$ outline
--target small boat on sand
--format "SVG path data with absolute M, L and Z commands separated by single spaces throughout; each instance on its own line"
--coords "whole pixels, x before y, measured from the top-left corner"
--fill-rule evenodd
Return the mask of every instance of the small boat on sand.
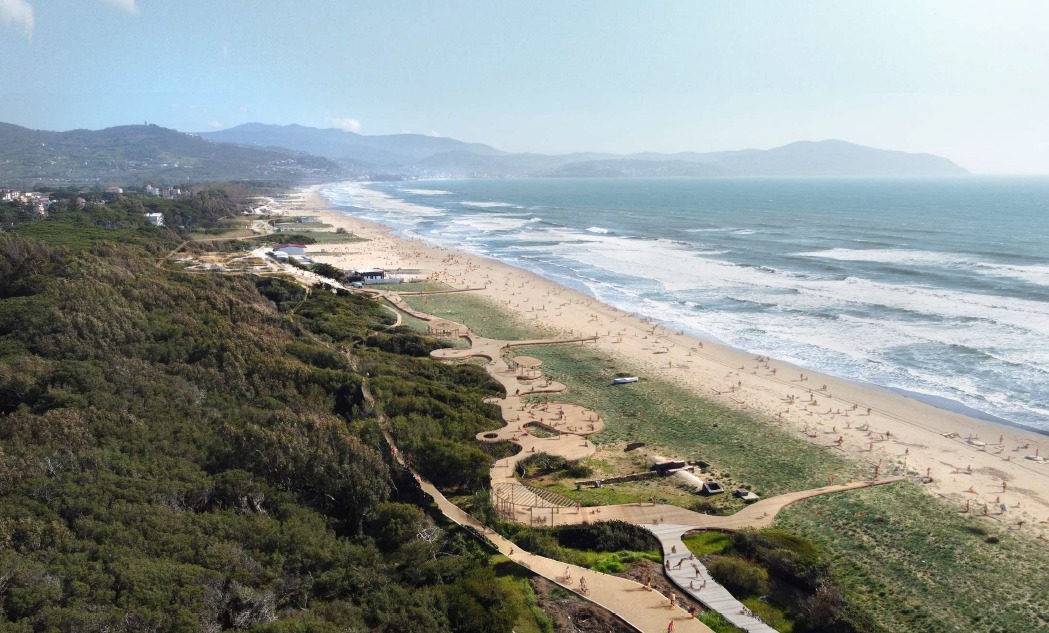
M 615 385 L 634 383 L 638 382 L 639 378 L 636 376 L 631 376 L 629 377 L 619 377 L 613 379 L 612 384 Z

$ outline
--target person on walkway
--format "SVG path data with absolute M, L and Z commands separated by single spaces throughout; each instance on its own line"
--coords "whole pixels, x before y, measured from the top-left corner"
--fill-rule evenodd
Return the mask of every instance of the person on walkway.
M 675 624 L 673 620 L 671 620 L 668 625 L 667 632 L 668 633 L 674 633 L 675 629 Z
M 670 592 L 669 597 L 669 608 L 673 610 L 676 606 L 676 593 L 674 592 Z

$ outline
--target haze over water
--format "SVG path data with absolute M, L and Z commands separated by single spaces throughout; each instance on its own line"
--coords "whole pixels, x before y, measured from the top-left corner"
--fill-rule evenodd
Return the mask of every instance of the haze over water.
M 336 205 L 354 208 L 353 215 L 390 225 L 401 233 L 496 258 L 584 292 L 614 306 L 656 319 L 663 324 L 833 375 L 949 400 L 991 415 L 1049 431 L 1049 178 L 961 178 L 940 180 L 561 179 L 437 181 L 330 185 L 321 192 Z

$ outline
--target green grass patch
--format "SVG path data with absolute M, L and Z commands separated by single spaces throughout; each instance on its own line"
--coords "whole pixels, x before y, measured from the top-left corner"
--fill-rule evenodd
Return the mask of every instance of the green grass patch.
M 484 337 L 510 340 L 535 338 L 555 335 L 556 331 L 529 323 L 523 318 L 516 314 L 501 308 L 493 302 L 482 297 L 468 293 L 450 293 L 452 294 L 408 296 L 404 298 L 412 308 L 466 325 L 474 331 Z
M 647 504 L 654 495 L 659 502 L 686 507 L 694 497 L 691 493 L 683 490 L 679 492 L 667 487 L 664 479 L 645 480 L 604 485 L 600 488 L 584 486 L 577 491 L 571 479 L 563 479 L 547 484 L 538 484 L 539 487 L 549 489 L 572 499 L 587 507 L 624 504 L 636 504 L 640 495 Z M 530 481 L 529 485 L 536 485 Z
M 647 560 L 658 563 L 662 563 L 662 555 L 658 550 L 638 551 L 625 550 L 614 552 L 597 552 L 564 547 L 564 551 L 568 554 L 572 563 L 582 567 L 603 573 L 612 574 L 622 573 L 632 564 L 641 560 Z
M 751 597 L 740 601 L 756 616 L 780 633 L 793 633 L 794 629 L 794 622 L 785 614 L 783 610 L 760 599 L 761 598 Z
M 537 598 L 529 582 L 532 573 L 501 555 L 497 555 L 492 558 L 493 566 L 497 577 L 504 580 L 507 587 L 511 589 L 513 598 L 519 605 L 519 614 L 513 628 L 516 633 L 554 633 L 554 628 L 552 619 L 544 613 L 538 604 Z
M 711 610 L 705 610 L 697 619 L 717 633 L 744 633 L 744 629 L 737 627 L 730 622 L 723 616 L 715 611 Z
M 701 532 L 695 532 L 685 536 L 682 540 L 689 551 L 698 557 L 706 555 L 717 555 L 722 553 L 733 544 L 730 536 L 722 532 L 710 531 L 703 531 Z

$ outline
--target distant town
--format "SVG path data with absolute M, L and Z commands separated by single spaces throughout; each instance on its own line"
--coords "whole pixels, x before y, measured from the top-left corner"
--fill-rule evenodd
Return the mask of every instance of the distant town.
M 103 205 L 116 196 L 124 195 L 125 188 L 112 185 L 101 192 L 83 192 L 73 195 L 62 193 L 31 191 L 24 191 L 16 189 L 0 189 L 0 203 L 18 206 L 29 212 L 34 212 L 42 217 L 47 217 L 49 208 L 59 199 L 68 200 L 71 207 L 78 210 L 86 208 L 89 203 Z M 185 194 L 181 187 L 158 187 L 148 184 L 142 189 L 128 189 L 126 193 L 156 198 L 175 199 Z M 158 212 L 142 213 L 147 221 L 154 226 L 164 226 L 164 215 Z

